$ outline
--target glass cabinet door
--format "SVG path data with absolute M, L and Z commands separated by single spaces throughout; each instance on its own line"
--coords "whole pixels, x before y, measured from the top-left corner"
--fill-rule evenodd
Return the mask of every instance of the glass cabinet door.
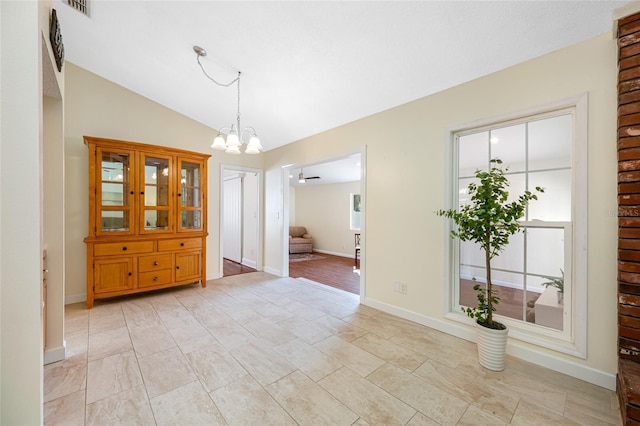
M 202 162 L 191 160 L 179 160 L 180 180 L 179 185 L 180 191 L 178 195 L 179 203 L 179 216 L 177 220 L 178 224 L 178 231 L 199 231 L 203 229 L 202 218 L 203 193 L 202 188 L 203 182 L 203 178 L 202 174 L 203 166 Z
M 130 167 L 134 153 L 129 151 L 112 150 L 105 148 L 98 148 L 96 152 L 97 158 L 97 165 L 102 170 L 97 174 L 99 180 L 96 186 L 96 234 L 109 234 L 118 233 L 129 234 L 133 233 L 133 220 L 132 201 L 134 182 Z
M 165 156 L 154 154 L 150 154 L 140 153 L 140 196 L 139 200 L 140 218 L 141 222 L 139 228 L 139 233 L 156 233 L 171 232 L 173 220 L 172 215 L 173 204 L 171 194 L 171 186 L 173 171 L 172 160 L 171 156 Z

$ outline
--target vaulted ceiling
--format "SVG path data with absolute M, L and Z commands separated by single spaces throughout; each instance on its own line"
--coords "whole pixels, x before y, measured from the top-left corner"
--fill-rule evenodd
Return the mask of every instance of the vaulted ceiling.
M 197 64 L 193 46 L 201 46 L 209 52 L 201 61 L 209 74 L 221 82 L 231 81 L 242 70 L 241 99 L 242 125 L 254 127 L 268 150 L 425 96 L 612 30 L 612 12 L 629 1 L 257 1 L 133 1 L 89 0 L 89 16 L 83 15 L 60 0 L 52 0 L 61 24 L 66 60 L 213 128 L 228 126 L 235 120 L 237 95 L 235 86 L 227 88 L 217 86 L 205 77 Z

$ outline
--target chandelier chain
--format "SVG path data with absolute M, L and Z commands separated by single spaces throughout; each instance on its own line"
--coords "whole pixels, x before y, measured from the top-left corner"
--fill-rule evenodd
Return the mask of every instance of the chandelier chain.
M 206 56 L 206 50 L 199 46 L 193 46 L 193 49 L 197 56 L 197 62 L 203 73 L 208 79 L 218 86 L 227 87 L 231 86 L 237 82 L 237 103 L 236 124 L 232 124 L 230 128 L 223 127 L 218 129 L 218 134 L 211 145 L 211 148 L 222 150 L 230 154 L 241 154 L 240 148 L 243 144 L 247 145 L 244 152 L 248 154 L 259 154 L 263 149 L 257 134 L 254 128 L 249 126 L 245 128 L 241 128 L 240 97 L 240 84 L 241 72 L 239 71 L 235 79 L 227 83 L 221 83 L 208 74 L 200 60 L 200 56 Z M 243 135 L 250 135 L 249 142 L 242 141 Z M 226 130 L 228 133 L 225 139 L 221 134 Z
M 216 84 L 216 85 L 224 87 L 229 87 L 238 81 L 239 83 L 239 73 L 237 78 L 233 80 L 228 83 L 221 83 L 216 80 L 207 73 L 200 61 L 200 55 L 197 55 L 197 60 L 198 64 L 206 77 Z
M 240 132 L 240 79 L 241 73 L 239 70 L 238 75 L 238 77 L 234 80 L 237 81 L 237 118 L 238 132 Z

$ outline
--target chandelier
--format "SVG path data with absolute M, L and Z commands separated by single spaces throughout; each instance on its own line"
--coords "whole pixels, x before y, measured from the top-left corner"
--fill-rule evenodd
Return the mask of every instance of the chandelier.
M 211 148 L 225 151 L 227 153 L 236 155 L 241 153 L 240 148 L 246 143 L 245 153 L 250 154 L 259 154 L 263 148 L 254 128 L 249 126 L 242 128 L 240 124 L 240 82 L 241 72 L 238 72 L 238 76 L 229 83 L 221 83 L 208 75 L 200 61 L 200 57 L 206 56 L 206 50 L 198 46 L 192 46 L 197 56 L 197 61 L 205 76 L 217 85 L 224 87 L 228 87 L 236 83 L 237 85 L 237 106 L 236 123 L 232 123 L 230 127 L 222 127 L 213 141 Z M 247 143 L 243 139 L 244 136 L 250 137 Z M 226 141 L 222 133 L 227 133 Z

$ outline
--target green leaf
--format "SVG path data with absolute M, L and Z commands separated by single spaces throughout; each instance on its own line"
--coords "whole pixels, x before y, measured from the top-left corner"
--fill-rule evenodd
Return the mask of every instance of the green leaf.
M 522 230 L 518 221 L 525 215 L 526 209 L 530 201 L 538 199 L 537 193 L 527 190 L 514 201 L 507 203 L 509 196 L 508 188 L 509 181 L 501 167 L 502 161 L 497 158 L 490 160 L 490 171 L 484 171 L 476 170 L 475 177 L 481 183 L 473 182 L 467 186 L 470 202 L 458 209 L 439 210 L 436 214 L 451 219 L 455 225 L 450 234 L 451 238 L 456 238 L 462 241 L 472 241 L 476 243 L 485 251 L 487 276 L 490 277 L 491 267 L 491 260 L 500 254 L 509 243 L 510 237 Z M 492 314 L 496 309 L 494 305 L 498 304 L 500 299 L 494 292 L 490 278 L 487 278 L 486 289 L 477 284 L 473 287 L 477 294 L 478 304 L 476 308 L 467 308 L 463 310 L 468 316 L 491 326 L 493 325 Z M 536 186 L 535 191 L 539 193 L 544 193 L 544 189 Z

